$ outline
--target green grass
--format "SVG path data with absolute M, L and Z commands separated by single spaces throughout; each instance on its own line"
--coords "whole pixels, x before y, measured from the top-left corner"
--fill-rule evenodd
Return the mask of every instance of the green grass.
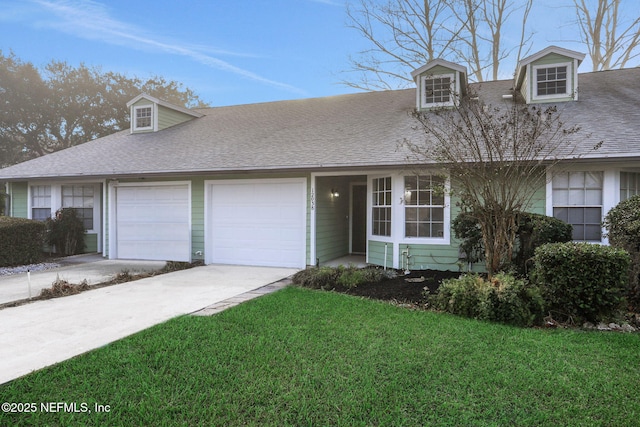
M 289 288 L 228 310 L 214 317 L 180 317 L 79 357 L 0 386 L 2 402 L 69 402 L 110 405 L 110 413 L 68 413 L 0 414 L 0 425 L 302 425 L 573 426 L 616 426 L 640 424 L 640 362 L 640 335 L 632 334 L 521 329 L 428 312 L 413 311 L 345 295 L 297 288 Z

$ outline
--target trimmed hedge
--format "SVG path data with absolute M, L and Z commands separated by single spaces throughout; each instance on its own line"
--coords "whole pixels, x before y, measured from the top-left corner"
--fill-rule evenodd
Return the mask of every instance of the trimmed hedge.
M 37 263 L 42 259 L 44 242 L 46 230 L 46 226 L 44 222 L 20 218 L 6 217 L 0 217 L 0 266 L 10 266 Z
M 435 309 L 475 319 L 493 321 L 520 326 L 531 326 L 541 321 L 544 310 L 544 304 L 538 288 L 521 279 L 516 279 L 512 274 L 498 273 L 489 282 L 479 275 L 473 274 L 464 275 L 457 279 L 449 279 L 442 282 L 437 293 L 429 297 L 429 301 Z
M 548 310 L 555 316 L 564 316 L 568 319 L 572 318 L 575 322 L 607 320 L 616 315 L 624 303 L 628 287 L 628 270 L 630 263 L 630 257 L 626 251 L 607 246 L 594 244 L 569 242 L 544 245 L 535 250 L 533 279 L 540 288 Z
M 609 211 L 606 216 L 604 222 L 604 226 L 607 230 L 607 236 L 611 245 L 618 248 L 626 250 L 629 254 L 631 258 L 631 267 L 629 271 L 630 294 L 628 296 L 633 304 L 640 309 L 640 194 L 621 202 Z

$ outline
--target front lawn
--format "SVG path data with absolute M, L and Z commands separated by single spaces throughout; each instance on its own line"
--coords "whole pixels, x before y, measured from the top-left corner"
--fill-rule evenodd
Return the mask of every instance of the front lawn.
M 585 332 L 581 331 L 522 329 L 422 311 L 413 311 L 352 296 L 292 287 L 238 306 L 212 317 L 181 317 L 66 362 L 0 386 L 2 402 L 37 403 L 38 411 L 30 414 L 0 413 L 0 425 L 431 425 L 562 426 L 637 425 L 640 421 L 640 401 L 638 394 L 640 379 L 640 334 Z M 44 402 L 65 402 L 67 406 L 53 406 L 61 412 L 45 413 L 39 405 Z M 102 406 L 107 412 L 95 413 L 96 403 Z

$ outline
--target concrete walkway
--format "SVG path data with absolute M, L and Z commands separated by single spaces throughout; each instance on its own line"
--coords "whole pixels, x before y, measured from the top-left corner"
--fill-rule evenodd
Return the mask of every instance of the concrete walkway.
M 192 313 L 203 315 L 213 314 L 238 303 L 275 290 L 287 284 L 281 280 L 293 274 L 298 270 L 283 268 L 210 265 L 165 274 L 122 284 L 91 290 L 72 296 L 35 302 L 20 306 L 0 309 L 0 384 L 99 347 L 180 315 Z

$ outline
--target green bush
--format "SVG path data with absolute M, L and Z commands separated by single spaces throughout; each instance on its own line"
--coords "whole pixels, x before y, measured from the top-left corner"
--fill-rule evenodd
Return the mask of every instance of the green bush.
M 607 213 L 604 222 L 604 226 L 607 230 L 607 235 L 610 244 L 614 247 L 626 250 L 629 254 L 631 258 L 631 265 L 629 271 L 629 281 L 630 291 L 628 296 L 630 301 L 636 308 L 640 308 L 640 194 L 621 202 Z
M 352 289 L 358 286 L 368 283 L 377 283 L 389 277 L 384 271 L 377 268 L 359 268 L 355 266 L 348 266 L 328 267 L 326 266 L 317 268 L 316 267 L 303 270 L 295 274 L 292 278 L 292 283 L 302 286 L 315 289 L 332 289 L 337 286 L 341 286 L 348 289 Z
M 64 255 L 72 255 L 82 253 L 85 247 L 85 230 L 82 220 L 78 217 L 75 209 L 71 208 L 62 208 L 56 212 L 55 217 L 47 220 L 47 243 L 51 246 L 55 248 L 55 252 Z
M 46 226 L 43 222 L 20 218 L 6 217 L 0 217 L 0 266 L 9 266 L 36 263 L 42 259 L 42 250 L 43 250 Z
M 434 308 L 454 314 L 484 320 L 493 321 L 520 326 L 532 326 L 540 320 L 544 311 L 543 302 L 539 289 L 522 279 L 517 279 L 511 274 L 499 273 L 489 281 L 478 275 L 474 274 L 464 275 L 457 279 L 449 279 L 442 282 L 437 293 L 428 298 Z
M 555 316 L 562 316 L 573 319 L 574 322 L 607 320 L 616 315 L 624 302 L 624 297 L 628 289 L 628 272 L 630 257 L 626 251 L 612 247 L 586 243 L 569 243 L 545 244 L 536 250 L 532 278 L 540 288 L 547 308 Z
M 528 270 L 536 248 L 546 243 L 567 242 L 572 241 L 572 226 L 558 219 L 544 215 L 526 212 L 519 212 L 516 222 L 518 226 L 516 237 L 513 265 L 518 273 L 526 274 Z M 462 240 L 460 246 L 466 252 L 469 262 L 477 262 L 484 259 L 484 250 L 482 234 L 480 226 L 471 212 L 461 212 L 452 223 L 455 237 Z

